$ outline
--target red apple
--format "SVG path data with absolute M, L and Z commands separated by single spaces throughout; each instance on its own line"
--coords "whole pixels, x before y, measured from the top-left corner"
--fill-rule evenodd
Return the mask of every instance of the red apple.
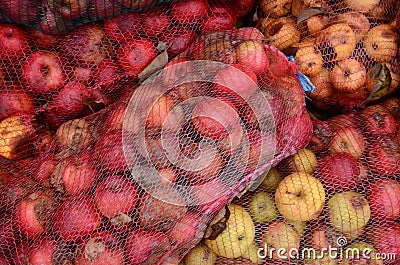
M 139 39 L 140 36 L 141 24 L 140 14 L 135 12 L 128 12 L 115 17 L 110 19 L 105 20 L 104 23 L 105 32 L 108 38 L 115 41 L 120 44 L 125 43 L 133 39 Z
M 256 73 L 261 73 L 265 71 L 269 65 L 268 58 L 265 51 L 263 43 L 256 41 L 250 40 L 242 43 L 236 47 L 236 55 L 238 63 L 242 64 L 251 69 Z
M 33 178 L 38 182 L 42 182 L 50 178 L 57 164 L 55 159 L 54 156 L 50 156 L 46 154 L 39 156 L 35 159 L 36 163 L 34 164 L 38 165 L 33 169 Z
M 70 264 L 72 262 L 68 256 L 67 250 L 62 250 L 60 245 L 55 240 L 49 239 L 40 239 L 40 241 L 36 241 L 31 247 L 27 254 L 26 259 L 27 264 L 34 265 L 42 265 L 63 264 Z
M 171 241 L 181 246 L 185 246 L 187 243 L 189 247 L 193 242 L 192 241 L 197 239 L 202 238 L 201 231 L 205 231 L 206 227 L 207 227 L 206 222 L 201 219 L 201 217 L 194 213 L 188 212 L 183 217 L 169 232 L 168 234 Z
M 42 51 L 36 51 L 28 57 L 23 65 L 23 76 L 25 80 L 28 84 L 33 93 L 42 94 L 53 92 L 57 90 L 63 86 L 65 82 L 65 77 L 62 65 L 61 65 L 58 54 L 54 52 Z
M 38 193 L 32 193 L 27 197 L 19 202 L 17 206 L 17 218 L 16 216 L 19 231 L 20 231 L 29 238 L 31 238 L 46 232 L 48 224 L 48 221 L 52 215 L 55 203 L 53 199 L 50 198 L 44 194 Z
M 78 64 L 86 66 L 97 65 L 107 57 L 110 56 L 112 50 L 110 44 L 106 38 L 106 34 L 103 29 L 100 25 L 92 23 L 93 24 L 86 24 L 76 28 L 61 38 L 60 43 L 60 47 L 65 55 L 65 57 L 76 62 Z M 99 3 L 105 1 L 95 1 Z
M 232 10 L 227 6 L 222 6 L 215 4 L 211 4 L 210 7 L 209 11 L 207 15 L 202 24 L 201 28 L 203 32 L 209 31 L 226 30 L 234 28 L 235 20 Z
M 206 0 L 188 0 L 184 2 L 176 2 L 172 4 L 171 10 L 171 14 L 173 18 L 177 21 L 181 23 L 190 24 L 198 23 L 200 20 L 202 18 L 207 14 L 209 6 Z
M 235 14 L 237 18 L 241 18 L 250 13 L 256 1 L 257 0 L 236 0 L 234 6 Z
M 170 23 L 170 19 L 166 12 L 161 8 L 155 7 L 157 8 L 153 8 L 146 12 L 142 14 L 142 25 L 144 33 L 149 37 L 156 37 L 163 33 L 164 33 L 165 29 L 169 27 Z
M 89 0 L 48 0 L 48 4 L 52 11 L 59 14 L 67 20 L 77 19 L 80 18 L 85 17 L 89 4 Z
M 113 174 L 127 170 L 128 166 L 124 155 L 122 137 L 122 131 L 112 131 L 105 134 L 95 145 L 95 150 L 96 154 L 95 159 L 96 159 L 99 170 L 104 171 L 109 174 Z
M 258 89 L 257 84 L 257 77 L 252 70 L 242 65 L 238 64 L 234 64 L 231 66 L 227 66 L 221 69 L 216 75 L 213 80 L 213 86 L 216 93 L 221 95 L 230 97 L 232 100 L 235 106 L 239 107 L 246 103 L 249 98 L 256 93 Z
M 66 158 L 60 161 L 53 172 L 50 180 L 49 178 L 50 185 L 57 190 L 63 192 L 68 195 L 76 195 L 83 192 L 90 190 L 94 184 L 97 177 L 98 173 L 91 161 L 92 157 L 89 156 L 79 155 L 79 157 L 72 157 Z
M 117 52 L 118 60 L 121 66 L 127 75 L 136 78 L 141 71 L 145 69 L 145 67 L 149 65 L 157 55 L 157 51 L 154 45 L 150 40 L 146 39 L 139 39 L 137 40 L 135 39 L 128 42 L 124 45 L 119 48 Z
M 220 140 L 225 138 L 231 133 L 233 129 L 241 126 L 236 108 L 233 108 L 228 104 L 220 100 L 211 98 L 205 98 L 198 102 L 195 106 L 192 112 L 192 121 L 194 130 L 202 137 L 207 137 L 211 138 L 215 140 Z
M 25 113 L 32 114 L 34 111 L 34 103 L 32 97 L 28 94 L 20 87 L 10 88 L 12 87 L 7 87 L 6 91 L 1 91 L 0 96 L 0 120 L 4 119 L 9 116 L 20 113 Z
M 378 253 L 395 255 L 395 258 L 385 260 L 385 264 L 392 265 L 399 264 L 400 258 L 400 223 L 393 223 L 389 222 L 391 223 L 386 223 L 374 225 L 369 228 L 366 233 L 367 240 L 372 243 L 372 244 L 378 251 Z
M 119 15 L 122 11 L 122 6 L 121 1 L 111 0 L 89 0 L 89 8 L 88 6 L 89 13 L 89 17 L 93 20 L 98 21 L 105 20 L 105 19 Z
M 123 176 L 116 175 L 108 178 L 103 179 L 101 183 L 97 186 L 96 191 L 94 196 L 97 207 L 102 214 L 108 218 L 111 219 L 122 213 L 128 213 L 134 210 L 136 206 L 138 199 L 138 194 L 137 190 L 135 186 L 127 177 Z
M 400 173 L 400 143 L 393 139 L 388 137 L 383 136 L 371 139 L 368 143 L 367 156 L 369 160 L 368 163 L 370 169 L 380 176 L 389 176 L 394 175 Z
M 81 196 L 71 197 L 62 202 L 57 208 L 55 213 L 52 217 L 52 223 L 55 230 L 60 236 L 64 241 L 77 241 L 90 234 L 94 232 L 100 225 L 102 221 L 100 213 L 98 212 L 94 203 L 87 195 L 83 195 Z
M 358 130 L 353 127 L 343 127 L 343 128 L 336 130 L 333 134 L 331 139 L 329 143 L 329 148 L 331 152 L 335 153 L 339 153 L 343 152 L 351 154 L 354 158 L 359 159 L 364 152 L 365 147 L 364 138 L 362 134 Z
M 78 246 L 79 251 L 77 255 L 74 260 L 74 265 L 104 265 L 106 264 L 121 265 L 125 264 L 124 258 L 124 254 L 123 249 L 115 235 L 107 231 L 97 232 L 93 234 L 87 239 Z
M 21 24 L 29 24 L 33 23 L 37 20 L 39 12 L 39 8 L 40 6 L 37 1 L 33 0 L 8 0 L 0 2 L 0 7 L 2 10 L 13 22 Z
M 400 184 L 398 181 L 390 179 L 380 179 L 370 184 L 369 189 L 368 197 L 367 198 L 371 209 L 371 213 L 373 217 L 377 220 L 389 220 L 393 221 L 400 217 Z
M 240 41 L 246 41 L 250 40 L 255 41 L 262 41 L 266 38 L 265 37 L 259 29 L 252 27 L 245 27 L 241 28 L 235 29 L 232 31 L 231 38 Z
M 315 172 L 316 175 L 321 181 L 327 189 L 331 189 L 337 191 L 352 189 L 356 187 L 360 171 L 357 160 L 351 155 L 347 153 L 334 153 L 323 157 L 319 160 L 317 168 Z
M 15 25 L 9 24 L 0 24 L 0 57 L 4 59 L 14 60 L 22 57 L 29 53 L 30 49 L 28 41 L 25 35 L 25 33 L 22 29 Z
M 101 89 L 107 92 L 111 92 L 110 89 L 115 87 L 111 86 L 111 85 L 119 80 L 121 75 L 119 67 L 115 62 L 109 59 L 104 59 L 96 68 L 93 72 L 93 78 L 96 87 L 100 85 Z
M 71 118 L 78 116 L 85 108 L 86 106 L 83 102 L 90 97 L 90 92 L 88 88 L 83 84 L 79 82 L 75 81 L 71 81 L 66 84 L 54 97 L 54 106 L 55 104 L 57 114 L 64 117 Z
M 377 136 L 386 135 L 390 136 L 394 134 L 396 130 L 396 121 L 394 117 L 390 114 L 388 110 L 383 107 L 379 105 L 375 105 L 367 108 L 360 113 L 360 115 L 363 119 L 364 124 L 363 125 L 367 133 L 371 134 L 373 136 Z
M 175 26 L 171 28 L 166 30 L 159 38 L 160 41 L 167 42 L 169 46 L 168 47 L 167 51 L 170 58 L 172 58 L 176 56 L 185 51 L 194 40 L 196 38 L 196 34 L 193 30 L 180 26 Z
M 332 130 L 335 131 L 345 127 L 351 127 L 358 128 L 358 123 L 360 119 L 359 116 L 352 113 L 351 114 L 339 115 L 333 117 L 328 120 L 327 122 Z
M 148 231 L 143 229 L 139 229 L 130 232 L 127 236 L 125 244 L 126 246 L 126 256 L 128 261 L 130 265 L 151 264 L 156 264 L 163 255 L 167 254 L 170 249 L 170 243 L 168 237 L 164 233 L 155 231 Z
M 35 46 L 42 49 L 49 49 L 53 48 L 57 45 L 59 41 L 58 37 L 46 34 L 41 31 L 31 27 L 26 27 L 27 35 Z

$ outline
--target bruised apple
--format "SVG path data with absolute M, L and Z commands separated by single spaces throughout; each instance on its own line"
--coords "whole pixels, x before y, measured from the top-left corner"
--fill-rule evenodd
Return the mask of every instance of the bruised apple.
M 0 96 L 0 120 L 4 119 L 9 116 L 20 113 L 33 113 L 34 109 L 34 105 L 33 98 L 28 94 L 21 88 L 16 87 L 11 89 L 7 88 L 7 91 L 1 91 Z

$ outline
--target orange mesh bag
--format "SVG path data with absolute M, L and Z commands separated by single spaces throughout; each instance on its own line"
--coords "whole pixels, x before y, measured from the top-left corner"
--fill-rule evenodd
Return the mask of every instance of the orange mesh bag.
M 219 224 L 226 229 L 214 239 L 206 239 L 188 253 L 184 260 L 186 265 L 197 264 L 202 260 L 207 264 L 377 264 L 391 265 L 399 264 L 400 246 L 400 186 L 399 177 L 400 149 L 398 120 L 399 116 L 399 98 L 390 98 L 381 104 L 370 106 L 360 112 L 336 116 L 325 121 L 313 121 L 313 137 L 307 147 L 282 161 L 265 174 L 262 184 L 254 191 L 248 192 L 233 201 L 228 207 L 231 216 L 219 216 Z
M 34 38 L 16 26 L 4 25 L 22 36 L 20 48 L 4 55 L 2 102 L 0 128 L 0 213 L 0 261 L 4 264 L 177 264 L 205 235 L 207 226 L 229 201 L 247 189 L 254 189 L 260 182 L 260 175 L 286 157 L 305 147 L 312 136 L 312 123 L 305 109 L 302 86 L 296 77 L 298 67 L 274 47 L 264 42 L 264 36 L 255 27 L 206 32 L 197 37 L 190 27 L 181 25 L 159 32 L 154 28 L 154 36 L 145 38 L 143 24 L 138 36 L 121 37 L 110 25 L 112 19 L 101 23 L 86 24 L 61 37 Z M 162 41 L 172 34 L 186 41 Z M 187 41 L 185 31 L 191 32 L 191 41 Z
M 310 104 L 322 110 L 329 110 L 335 112 L 350 112 L 354 109 L 362 109 L 393 93 L 398 89 L 400 77 L 399 64 L 399 44 L 400 13 L 398 1 L 391 0 L 377 1 L 337 0 L 278 0 L 270 1 L 259 0 L 261 19 L 258 20 L 258 27 L 270 42 L 286 54 L 293 56 L 301 72 L 309 77 L 316 89 L 308 93 Z

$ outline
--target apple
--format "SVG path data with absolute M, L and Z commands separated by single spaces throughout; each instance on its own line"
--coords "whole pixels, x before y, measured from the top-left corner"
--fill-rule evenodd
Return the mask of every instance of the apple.
M 277 250 L 283 249 L 286 250 L 283 256 L 290 260 L 290 257 L 288 251 L 292 249 L 298 250 L 300 247 L 300 239 L 297 232 L 289 225 L 283 222 L 279 221 L 274 222 L 269 224 L 264 233 L 262 239 L 264 245 L 269 246 Z M 272 255 L 273 259 L 283 259 L 277 256 L 278 252 L 274 251 Z
M 60 264 L 68 264 L 72 263 L 71 259 L 68 255 L 68 250 L 62 248 L 57 241 L 50 239 L 42 238 L 34 243 L 31 247 L 26 256 L 26 260 L 27 264 L 34 265 L 51 265 L 55 263 Z
M 133 39 L 139 39 L 142 26 L 141 28 L 141 23 L 140 14 L 135 12 L 128 12 L 123 14 L 122 14 L 104 21 L 104 29 L 106 34 L 109 39 L 121 44 L 125 43 Z
M 187 209 L 184 198 L 177 192 L 173 188 L 169 189 L 165 188 L 163 192 L 167 193 L 169 200 L 174 200 L 174 204 L 167 202 L 161 200 L 148 193 L 143 194 L 140 200 L 138 208 L 139 209 L 139 220 L 142 227 L 149 227 L 157 228 L 163 231 L 167 231 L 174 227 L 178 221 L 179 221 L 186 215 Z
M 41 49 L 46 49 L 53 48 L 57 45 L 59 41 L 58 37 L 46 34 L 41 31 L 31 27 L 26 27 L 25 31 L 27 32 L 27 35 L 33 44 L 37 47 Z
M 187 212 L 175 225 L 171 230 L 167 233 L 171 242 L 182 248 L 188 247 L 192 247 L 193 241 L 203 237 L 202 231 L 207 227 L 207 223 L 197 214 L 192 212 Z
M 198 55 L 197 56 L 198 59 L 203 60 L 208 60 L 220 62 L 227 64 L 233 64 L 236 60 L 236 55 L 234 46 L 230 43 L 225 41 L 216 40 L 216 41 L 210 44 L 205 46 L 204 48 L 200 50 Z
M 295 154 L 282 161 L 280 165 L 282 166 L 291 173 L 296 172 L 302 172 L 310 174 L 312 174 L 317 167 L 318 163 L 317 157 L 316 156 L 313 151 L 305 148 L 299 151 Z
M 214 4 L 210 4 L 209 12 L 208 13 L 201 26 L 202 31 L 205 32 L 209 31 L 226 30 L 232 29 L 234 26 L 235 20 L 234 15 L 232 12 L 231 8 L 227 6 L 222 6 Z
M 125 243 L 126 249 L 126 257 L 129 264 L 133 264 L 137 265 L 142 264 L 156 264 L 163 255 L 167 254 L 171 247 L 168 237 L 164 233 L 157 231 L 152 230 L 152 231 L 140 228 L 136 230 L 130 231 L 127 235 Z
M 396 132 L 396 121 L 394 117 L 390 114 L 388 110 L 383 107 L 379 105 L 375 105 L 367 108 L 360 112 L 360 116 L 363 120 L 363 124 L 366 132 L 373 136 L 380 136 L 384 135 L 391 136 Z
M 95 23 L 89 23 L 76 28 L 65 35 L 61 38 L 60 43 L 60 47 L 63 52 L 64 56 L 70 60 L 72 60 L 81 65 L 88 66 L 97 65 L 112 53 L 111 46 L 106 37 L 106 33 L 100 25 Z M 98 2 L 105 2 L 103 1 L 95 1 Z
M 369 30 L 364 40 L 364 46 L 367 53 L 373 60 L 380 62 L 388 62 L 394 57 L 395 57 L 399 48 L 398 44 L 399 34 L 393 26 L 389 24 L 382 24 L 374 27 Z
M 101 139 L 99 139 L 95 145 L 96 159 L 100 171 L 105 172 L 109 174 L 114 174 L 120 172 L 126 171 L 128 168 L 127 162 L 124 155 L 122 133 L 121 131 L 110 131 L 105 134 Z
M 395 97 L 392 97 L 379 104 L 389 111 L 389 113 L 397 119 L 399 119 L 400 117 L 400 99 Z
M 119 67 L 113 60 L 109 59 L 105 59 L 97 65 L 92 74 L 93 80 L 95 84 L 96 87 L 100 87 L 103 91 L 107 92 L 111 92 L 113 87 L 112 84 L 116 83 L 121 77 L 121 71 Z
M 180 23 L 185 24 L 191 24 L 189 25 L 197 24 L 203 17 L 207 15 L 209 7 L 207 0 L 188 0 L 184 2 L 176 2 L 172 4 L 171 10 L 171 14 L 174 20 Z
M 365 143 L 363 135 L 354 127 L 345 127 L 335 131 L 329 143 L 329 150 L 333 153 L 348 153 L 354 157 L 355 159 L 359 159 L 364 152 L 365 148 Z
M 101 216 L 96 207 L 92 199 L 87 195 L 74 196 L 76 197 L 70 197 L 65 200 L 56 208 L 55 213 L 51 218 L 53 227 L 60 237 L 65 241 L 77 241 L 84 237 L 93 233 L 98 228 L 99 228 L 102 221 Z
M 361 194 L 351 191 L 347 191 L 345 192 L 337 193 L 330 198 L 328 202 L 329 214 L 330 222 L 335 228 L 337 230 L 344 233 L 350 233 L 357 230 L 364 228 L 370 219 L 371 215 L 370 207 L 368 201 Z
M 169 27 L 170 23 L 170 19 L 166 12 L 161 8 L 156 7 L 151 9 L 146 12 L 142 13 L 141 17 L 142 21 L 142 27 L 145 34 L 149 37 L 156 37 L 164 33 L 164 30 Z
M 250 215 L 242 206 L 235 204 L 230 204 L 228 208 L 230 212 L 230 216 L 226 223 L 226 227 L 214 240 L 206 239 L 205 242 L 206 246 L 219 256 L 230 258 L 237 258 L 247 251 L 248 246 L 251 245 L 254 240 L 255 236 L 255 229 L 254 224 Z
M 26 25 L 34 23 L 38 19 L 39 9 L 40 5 L 36 1 L 32 0 L 8 0 L 10 1 L 5 1 L 0 4 L 0 7 L 3 11 L 13 22 Z
M 306 173 L 295 172 L 286 177 L 280 182 L 275 194 L 275 202 L 279 211 L 286 219 L 294 221 L 307 221 L 318 217 L 323 210 L 325 198 L 325 191 L 323 186 L 319 180 Z
M 89 12 L 89 16 L 92 20 L 99 21 L 121 14 L 122 10 L 122 6 L 121 1 L 109 0 L 87 0 L 89 1 L 88 8 Z
M 269 14 L 272 18 L 276 18 L 284 16 L 290 12 L 292 4 L 292 1 L 288 0 L 282 0 L 284 1 L 278 0 L 271 0 L 273 1 L 267 0 L 260 0 L 259 3 L 261 9 L 264 14 Z M 293 10 L 293 13 L 296 17 L 296 14 Z
M 217 255 L 209 249 L 206 245 L 202 244 L 200 244 L 190 250 L 186 255 L 184 259 L 186 265 L 212 265 L 216 262 L 217 258 Z
M 16 219 L 18 226 L 19 231 L 20 231 L 29 238 L 32 238 L 38 235 L 42 234 L 46 232 L 48 227 L 48 222 L 52 213 L 54 209 L 55 201 L 46 195 L 38 192 L 31 194 L 24 199 L 19 202 L 17 206 L 17 215 Z
M 88 99 L 91 95 L 89 89 L 83 84 L 79 82 L 75 81 L 67 82 L 64 87 L 54 95 L 54 99 L 53 101 L 56 107 L 56 111 L 58 115 L 63 116 L 68 118 L 71 117 L 76 117 L 83 112 L 86 106 L 84 103 L 86 99 Z
M 372 171 L 381 176 L 388 176 L 398 174 L 400 173 L 400 143 L 394 139 L 390 138 L 386 136 L 380 136 L 382 137 L 371 138 L 367 153 L 369 160 L 369 166 Z
M 197 36 L 195 31 L 181 26 L 174 26 L 176 27 L 171 27 L 165 31 L 163 33 L 159 38 L 159 41 L 166 42 L 168 45 L 167 53 L 169 58 L 172 58 L 184 52 L 194 40 Z
M 377 249 L 378 253 L 382 254 L 391 255 L 391 258 L 387 258 L 385 261 L 385 264 L 396 265 L 400 260 L 400 223 L 396 222 L 395 223 L 389 222 L 385 223 L 379 224 L 372 226 L 367 230 L 366 235 L 368 241 Z
M 398 181 L 391 179 L 387 179 L 381 178 L 370 184 L 367 199 L 369 203 L 371 210 L 372 217 L 377 220 L 395 220 L 400 217 L 400 184 Z
M 129 179 L 124 176 L 117 175 L 110 178 L 104 178 L 97 186 L 94 196 L 97 207 L 102 214 L 108 218 L 113 219 L 122 213 L 128 213 L 134 210 L 136 206 L 138 199 L 138 193 L 137 189 L 133 183 Z
M 242 64 L 251 69 L 256 73 L 261 73 L 265 71 L 269 65 L 268 58 L 265 51 L 264 46 L 260 41 L 254 41 L 250 40 L 248 41 L 243 41 L 240 45 L 236 47 L 236 55 L 238 63 Z
M 34 102 L 32 97 L 28 94 L 20 87 L 7 87 L 7 90 L 2 92 L 0 95 L 0 120 L 2 120 L 9 116 L 20 113 L 27 113 L 29 114 L 34 112 Z
M 124 45 L 119 48 L 117 52 L 118 61 L 123 69 L 127 75 L 137 79 L 138 74 L 148 65 L 150 64 L 157 55 L 157 51 L 153 43 L 148 39 L 135 39 L 128 42 Z
M 28 39 L 27 39 L 24 31 L 19 27 L 15 25 L 11 24 L 0 24 L 0 57 L 4 59 L 12 60 L 20 58 L 24 56 L 29 53 L 30 49 Z
M 369 263 L 373 265 L 383 265 L 383 260 L 379 258 L 377 250 L 370 244 L 361 241 L 359 242 L 355 242 L 350 245 L 345 249 L 345 253 L 350 253 L 345 257 L 344 257 L 341 263 L 341 265 L 363 264 L 367 264 Z
M 121 265 L 125 264 L 124 256 L 124 252 L 117 237 L 109 231 L 104 231 L 100 232 L 96 232 L 79 244 L 77 254 L 74 259 L 74 265 L 95 265 L 110 264 Z
M 275 206 L 275 204 L 273 200 L 269 194 L 265 192 L 258 192 L 253 195 L 249 205 L 250 214 L 254 221 L 255 222 L 261 223 L 265 223 L 269 222 L 273 220 L 278 216 L 278 212 Z
M 262 183 L 262 187 L 268 190 L 275 190 L 278 186 L 281 180 L 282 180 L 282 176 L 281 175 L 276 167 L 272 167 L 267 173 Z

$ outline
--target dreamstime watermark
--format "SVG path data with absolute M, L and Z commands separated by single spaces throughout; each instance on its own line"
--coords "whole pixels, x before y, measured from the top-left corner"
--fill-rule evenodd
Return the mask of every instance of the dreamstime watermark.
M 262 259 L 271 259 L 276 258 L 286 260 L 318 260 L 326 258 L 334 260 L 358 260 L 362 259 L 367 260 L 396 260 L 396 253 L 380 253 L 375 250 L 368 247 L 351 247 L 344 248 L 348 243 L 347 239 L 343 237 L 339 237 L 337 240 L 337 246 L 328 246 L 328 248 L 322 248 L 317 250 L 313 248 L 308 248 L 306 247 L 302 249 L 292 248 L 288 249 L 282 248 L 277 249 L 264 244 L 264 247 L 258 249 L 258 257 Z
M 133 94 L 126 109 L 123 124 L 123 148 L 126 162 L 133 178 L 139 186 L 154 197 L 165 202 L 177 205 L 194 206 L 205 204 L 223 197 L 242 184 L 244 177 L 249 175 L 249 163 L 256 176 L 268 171 L 275 155 L 276 137 L 275 118 L 268 102 L 272 97 L 265 91 L 261 91 L 254 79 L 239 69 L 216 61 L 199 60 L 177 63 L 160 70 L 138 87 Z M 194 118 L 203 118 L 203 121 L 214 121 L 223 127 L 228 136 L 221 140 L 202 136 L 200 140 L 196 139 L 196 156 L 189 156 L 182 151 L 181 140 L 188 135 Z M 250 131 L 241 117 L 244 106 L 252 113 L 247 116 L 258 125 L 257 152 L 252 147 Z M 194 179 L 185 183 L 168 181 L 159 171 L 165 164 L 180 175 Z M 229 155 L 223 157 L 223 165 L 216 178 L 195 184 L 196 176 L 209 176 L 218 165 L 218 156 L 224 153 Z M 239 98 L 243 104 L 233 104 L 225 97 L 214 93 L 215 87 L 220 87 L 225 92 L 234 93 L 233 98 Z M 196 112 L 192 110 L 203 100 L 213 107 Z M 151 131 L 155 128 L 147 125 L 162 122 L 161 128 L 156 127 L 156 132 Z M 182 196 L 171 196 L 171 190 L 178 191 Z M 252 178 L 251 181 L 254 187 L 261 179 Z M 174 98 L 173 106 L 169 105 L 168 98 Z M 254 152 L 258 154 L 257 161 L 254 161 Z M 237 123 L 232 123 L 232 119 L 237 119 Z M 219 79 L 216 75 L 222 72 Z

